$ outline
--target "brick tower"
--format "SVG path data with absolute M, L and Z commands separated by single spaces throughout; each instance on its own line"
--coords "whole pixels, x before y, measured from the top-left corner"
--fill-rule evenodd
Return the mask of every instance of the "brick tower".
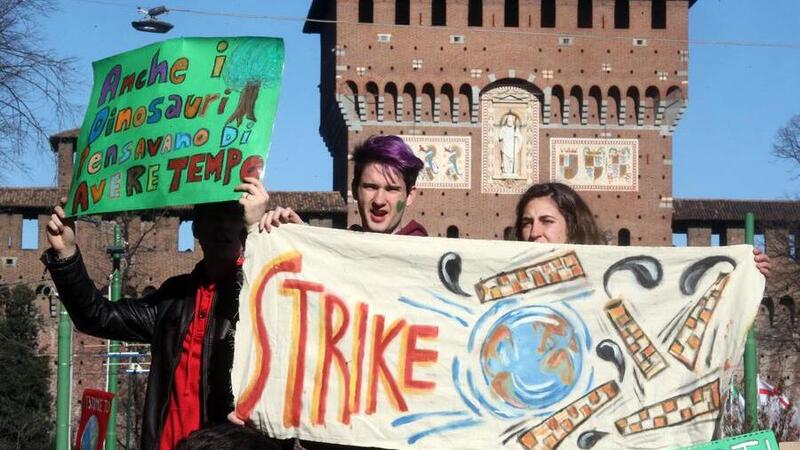
M 348 159 L 355 146 L 372 134 L 400 134 L 426 164 L 419 178 L 420 197 L 408 214 L 426 226 L 432 235 L 496 239 L 510 233 L 517 198 L 530 184 L 554 180 L 572 185 L 586 199 L 611 243 L 638 245 L 671 245 L 672 193 L 672 134 L 687 105 L 688 15 L 692 0 L 313 0 L 303 32 L 321 35 L 321 133 L 333 159 L 333 188 L 348 196 L 348 223 L 359 220 L 349 187 L 353 171 Z

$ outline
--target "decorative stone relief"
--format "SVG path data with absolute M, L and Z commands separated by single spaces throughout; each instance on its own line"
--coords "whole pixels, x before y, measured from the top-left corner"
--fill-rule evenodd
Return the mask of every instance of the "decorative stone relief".
M 481 193 L 521 194 L 530 185 L 538 181 L 538 148 L 539 102 L 532 92 L 515 85 L 506 85 L 497 87 L 484 93 L 480 98 L 482 127 Z
M 638 139 L 588 139 L 566 138 L 550 138 L 551 179 L 571 186 L 574 190 L 595 191 L 638 191 Z
M 419 175 L 415 186 L 422 188 L 455 189 L 470 189 L 470 181 L 471 140 L 470 136 L 417 136 L 404 135 L 400 136 L 423 162 L 424 166 Z

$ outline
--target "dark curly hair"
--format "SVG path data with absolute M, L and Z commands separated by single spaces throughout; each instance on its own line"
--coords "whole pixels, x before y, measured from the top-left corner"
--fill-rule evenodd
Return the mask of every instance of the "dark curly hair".
M 568 243 L 579 244 L 602 244 L 606 243 L 590 209 L 577 192 L 565 184 L 559 183 L 540 183 L 532 186 L 520 197 L 516 209 L 516 218 L 514 230 L 517 241 L 525 240 L 522 234 L 522 222 L 525 209 L 529 202 L 536 198 L 547 197 L 551 198 L 566 221 Z
M 174 450 L 279 450 L 283 448 L 290 448 L 291 441 L 279 441 L 269 437 L 254 429 L 230 423 L 218 423 L 193 432 L 177 444 Z

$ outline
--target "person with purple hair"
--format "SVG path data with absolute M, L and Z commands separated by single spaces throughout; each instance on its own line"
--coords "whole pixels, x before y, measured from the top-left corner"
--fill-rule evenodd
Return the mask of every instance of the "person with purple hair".
M 402 227 L 404 213 L 408 207 L 412 206 L 416 198 L 416 189 L 415 185 L 418 175 L 424 164 L 400 137 L 393 135 L 375 135 L 370 137 L 353 151 L 354 172 L 351 189 L 358 206 L 361 224 L 351 226 L 350 230 L 403 235 L 422 236 L 428 235 L 424 227 L 412 219 Z M 291 208 L 278 207 L 264 214 L 258 227 L 269 232 L 272 227 L 278 227 L 283 223 L 303 223 L 301 219 Z

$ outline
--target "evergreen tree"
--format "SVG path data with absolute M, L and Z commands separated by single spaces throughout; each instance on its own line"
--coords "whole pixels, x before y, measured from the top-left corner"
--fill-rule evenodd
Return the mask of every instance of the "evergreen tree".
M 51 408 L 52 400 L 49 388 L 49 373 L 48 366 L 49 358 L 38 355 L 37 338 L 41 324 L 41 320 L 34 304 L 35 294 L 25 285 L 19 285 L 11 289 L 0 287 L 0 449 L 49 449 L 53 447 L 52 434 L 54 426 Z

